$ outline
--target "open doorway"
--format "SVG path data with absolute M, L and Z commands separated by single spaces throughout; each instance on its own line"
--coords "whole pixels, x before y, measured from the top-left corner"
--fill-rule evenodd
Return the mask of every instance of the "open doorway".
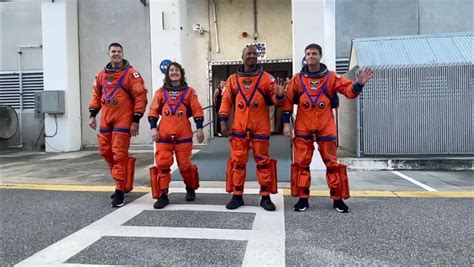
M 211 62 L 209 70 L 211 71 L 210 76 L 211 77 L 210 90 L 211 99 L 215 99 L 214 94 L 221 81 L 226 81 L 229 76 L 237 71 L 238 66 L 241 65 L 241 61 L 228 61 L 226 62 Z M 268 60 L 260 61 L 259 63 L 263 68 L 266 71 L 276 78 L 279 77 L 281 78 L 292 77 L 292 63 L 290 59 L 285 59 L 281 60 Z M 270 108 L 270 116 L 271 134 L 282 134 L 283 129 L 282 120 L 282 113 L 279 107 L 274 106 Z M 219 129 L 217 119 L 217 112 L 215 107 L 213 116 L 214 120 L 213 135 L 218 137 Z M 233 117 L 231 114 L 229 121 L 232 121 Z

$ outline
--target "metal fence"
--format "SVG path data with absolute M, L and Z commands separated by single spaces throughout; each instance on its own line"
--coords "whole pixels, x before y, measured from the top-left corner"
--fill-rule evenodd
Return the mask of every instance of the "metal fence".
M 472 64 L 432 65 L 411 66 L 373 67 L 374 73 L 373 79 L 365 86 L 364 91 L 359 100 L 360 153 L 362 156 L 383 155 L 474 155 L 474 110 L 473 106 L 474 92 L 474 68 Z

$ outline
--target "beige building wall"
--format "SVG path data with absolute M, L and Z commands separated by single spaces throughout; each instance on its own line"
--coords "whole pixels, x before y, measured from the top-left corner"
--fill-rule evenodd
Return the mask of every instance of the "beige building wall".
M 220 51 L 216 52 L 216 47 L 214 21 L 212 10 L 212 0 L 210 0 L 210 18 L 211 34 L 212 38 L 211 43 L 211 61 L 240 60 L 242 50 L 245 44 L 256 42 L 266 42 L 267 54 L 266 59 L 272 59 L 291 58 L 292 54 L 291 0 L 256 0 L 257 12 L 257 28 L 258 36 L 256 41 L 254 38 L 254 0 L 214 0 L 216 9 L 218 32 Z M 247 38 L 242 36 L 242 32 L 248 32 Z
M 256 42 L 265 42 L 267 49 L 266 59 L 274 59 L 291 58 L 292 53 L 291 14 L 291 0 L 257 0 L 257 20 L 258 38 L 254 41 L 254 11 L 253 0 L 187 0 L 186 5 L 186 18 L 182 19 L 182 30 L 185 34 L 185 48 L 182 62 L 186 72 L 186 77 L 189 85 L 196 89 L 200 101 L 203 107 L 212 105 L 213 82 L 210 77 L 210 67 L 209 62 L 220 61 L 240 61 L 242 49 L 246 44 Z M 193 31 L 192 24 L 200 24 L 204 30 L 203 34 Z M 215 3 L 218 32 L 216 36 L 214 24 L 214 11 L 213 2 Z M 211 120 L 209 110 L 205 110 L 205 124 Z M 212 129 L 211 125 L 204 129 L 207 138 L 210 134 Z M 216 42 L 218 36 L 220 50 L 218 53 Z M 247 39 L 242 36 L 243 31 L 248 33 Z M 152 73 L 161 77 L 163 77 L 162 73 Z
M 211 37 L 209 33 L 209 9 L 208 0 L 198 0 L 190 1 L 188 0 L 186 4 L 186 25 L 184 25 L 183 29 L 186 33 L 184 43 L 186 47 L 184 50 L 183 61 L 188 84 L 196 90 L 198 94 L 199 100 L 203 108 L 213 104 L 210 100 L 209 93 L 208 64 L 210 57 L 209 44 Z M 192 24 L 200 24 L 205 31 L 201 34 L 192 30 Z M 209 136 L 212 126 L 206 126 L 204 130 L 206 141 Z M 209 109 L 204 110 L 205 120 L 205 124 L 210 121 L 209 113 Z M 194 123 L 191 124 L 194 129 Z

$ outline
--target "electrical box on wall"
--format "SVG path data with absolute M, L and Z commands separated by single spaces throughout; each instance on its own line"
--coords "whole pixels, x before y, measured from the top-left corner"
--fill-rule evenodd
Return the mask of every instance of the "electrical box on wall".
M 35 92 L 34 95 L 34 117 L 37 118 L 42 118 L 43 116 L 43 114 L 41 108 L 42 104 L 41 100 L 42 94 L 44 92 Z
M 65 111 L 65 92 L 63 91 L 43 91 L 41 97 L 41 107 L 42 113 L 46 113 L 63 114 Z

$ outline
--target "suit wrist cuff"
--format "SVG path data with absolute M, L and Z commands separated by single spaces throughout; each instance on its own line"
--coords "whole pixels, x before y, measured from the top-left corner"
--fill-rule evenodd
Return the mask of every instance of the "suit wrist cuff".
M 227 121 L 228 118 L 225 116 L 220 115 L 219 117 L 219 121 Z
M 364 85 L 362 85 L 358 83 L 354 83 L 353 87 L 353 91 L 357 93 L 361 93 L 363 89 Z
M 154 117 L 148 117 L 148 119 L 150 126 L 151 129 L 157 128 L 157 126 L 158 118 Z
M 291 113 L 289 112 L 284 112 L 283 115 L 283 123 L 290 123 Z
M 203 128 L 203 126 L 204 118 L 200 117 L 194 119 L 196 126 L 197 129 Z
M 97 110 L 93 108 L 89 108 L 90 116 L 90 118 L 94 118 L 93 117 L 95 118 L 98 112 Z

